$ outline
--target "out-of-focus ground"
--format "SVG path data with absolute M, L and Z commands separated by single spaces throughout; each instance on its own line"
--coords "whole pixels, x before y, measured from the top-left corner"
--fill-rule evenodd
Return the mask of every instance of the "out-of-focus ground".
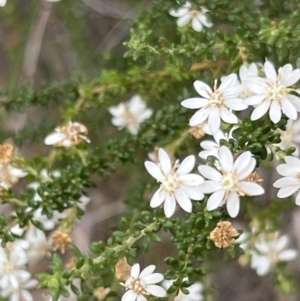
M 125 49 L 122 43 L 128 39 L 130 24 L 138 15 L 141 10 L 150 6 L 152 1 L 144 0 L 63 0 L 59 3 L 42 1 L 24 1 L 8 0 L 8 5 L 0 10 L 0 88 L 8 87 L 12 92 L 18 85 L 28 83 L 38 89 L 44 82 L 57 81 L 73 77 L 98 75 L 103 65 L 102 58 L 111 50 L 121 59 Z M 87 208 L 85 216 L 76 226 L 73 238 L 76 245 L 84 252 L 89 252 L 90 241 L 105 240 L 111 235 L 111 227 L 119 222 L 120 217 L 125 208 L 123 201 L 126 194 L 126 177 L 121 173 L 116 173 L 106 182 L 100 180 L 98 189 L 90 189 L 91 201 Z M 231 260 L 224 263 L 219 267 L 219 271 L 211 280 L 216 290 L 216 300 L 223 301 L 298 301 L 296 296 L 285 297 L 281 296 L 272 284 L 271 277 L 258 277 L 255 272 L 249 268 L 239 266 L 236 261 Z M 25 126 L 29 120 L 34 123 L 39 124 L 45 116 L 33 108 L 23 114 L 17 113 L 11 113 L 4 126 L 17 132 Z M 285 218 L 286 225 L 284 228 L 294 236 L 299 247 L 300 211 L 296 209 L 292 215 Z M 45 259 L 30 268 L 33 274 L 47 268 L 49 260 Z M 168 255 L 168 246 L 155 245 L 160 250 L 156 254 Z M 28 146 L 21 149 L 23 154 L 28 155 L 34 150 Z M 34 300 L 38 301 L 42 300 L 40 292 L 34 292 Z M 299 262 L 293 268 L 299 275 Z M 74 296 L 67 300 L 77 300 Z M 274 190 L 270 190 L 270 194 L 275 194 Z M 268 182 L 273 183 L 267 175 Z

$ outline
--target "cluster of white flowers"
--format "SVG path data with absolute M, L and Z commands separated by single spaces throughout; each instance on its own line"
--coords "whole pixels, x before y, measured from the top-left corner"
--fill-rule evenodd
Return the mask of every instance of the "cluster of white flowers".
M 37 280 L 31 279 L 31 274 L 26 270 L 26 266 L 28 262 L 28 258 L 26 252 L 29 246 L 28 242 L 21 240 L 17 240 L 16 242 L 10 243 L 4 248 L 0 247 L 0 296 L 4 298 L 9 298 L 10 301 L 16 301 L 21 300 L 28 301 L 32 301 L 33 299 L 31 295 L 28 290 L 37 286 Z
M 185 26 L 190 22 L 192 23 L 192 27 L 195 31 L 200 32 L 202 31 L 204 27 L 210 28 L 214 25 L 208 20 L 206 13 L 209 11 L 204 7 L 200 7 L 198 11 L 198 9 L 194 9 L 192 4 L 190 2 L 186 2 L 185 4 L 181 6 L 178 10 L 171 9 L 169 12 L 170 15 L 178 18 L 177 20 L 177 24 L 180 28 Z
M 125 103 L 121 103 L 117 106 L 110 107 L 109 112 L 113 115 L 112 124 L 120 130 L 127 128 L 129 132 L 133 135 L 137 135 L 141 123 L 145 121 L 146 119 L 150 118 L 152 114 L 152 110 L 146 107 L 146 105 L 142 99 L 140 95 L 134 95 L 129 101 Z
M 250 235 L 248 232 L 244 232 L 235 243 L 241 243 L 240 247 L 248 254 L 250 255 L 251 263 L 251 268 L 255 269 L 259 276 L 267 276 L 277 263 L 281 261 L 286 262 L 295 260 L 298 256 L 298 252 L 294 249 L 287 249 L 290 242 L 290 239 L 288 235 L 281 235 L 277 232 L 273 233 L 263 233 L 254 228 L 254 231 L 250 231 L 254 233 L 252 245 L 249 240 Z

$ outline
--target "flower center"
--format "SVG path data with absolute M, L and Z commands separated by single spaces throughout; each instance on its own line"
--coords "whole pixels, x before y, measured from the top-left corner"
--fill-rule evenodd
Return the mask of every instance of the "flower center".
M 137 116 L 136 116 L 129 111 L 129 109 L 126 109 L 125 113 L 125 117 L 127 124 L 132 124 L 130 125 L 138 124 Z
M 14 267 L 12 263 L 8 262 L 5 264 L 4 271 L 5 274 L 10 274 L 14 272 Z
M 238 191 L 238 180 L 234 174 L 230 173 L 229 173 L 224 176 L 223 177 L 222 183 L 223 189 L 227 190 L 228 191 Z
M 284 86 L 278 83 L 272 84 L 274 85 L 269 86 L 268 91 L 268 98 L 276 101 L 280 102 L 282 99 L 287 93 L 287 88 Z
M 162 187 L 169 192 L 173 192 L 178 188 L 179 184 L 178 178 L 177 178 L 176 174 L 169 174 L 164 176 L 166 177 L 162 183 Z
M 129 284 L 128 288 L 133 291 L 137 294 L 139 295 L 144 294 L 146 293 L 145 289 L 146 287 L 145 283 L 140 279 L 139 278 L 135 279 L 133 278 L 132 282 Z

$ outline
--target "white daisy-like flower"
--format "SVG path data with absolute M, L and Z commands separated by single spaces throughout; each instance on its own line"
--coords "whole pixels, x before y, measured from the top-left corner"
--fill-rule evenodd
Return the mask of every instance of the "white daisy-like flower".
M 232 139 L 232 132 L 238 127 L 234 126 L 228 133 L 224 133 L 223 131 L 219 130 L 213 135 L 213 137 L 215 141 L 208 140 L 202 141 L 200 144 L 201 149 L 202 147 L 202 151 L 199 152 L 199 157 L 203 159 L 207 159 L 208 156 L 213 156 L 217 158 L 218 158 L 218 152 L 220 148 L 220 141 L 223 140 L 229 141 L 229 139 Z
M 58 146 L 69 147 L 74 146 L 79 144 L 84 140 L 89 143 L 91 141 L 85 136 L 89 133 L 88 132 L 87 128 L 83 125 L 77 122 L 71 122 L 71 120 L 68 124 L 62 127 L 56 127 L 55 132 L 49 135 L 45 138 L 44 143 L 47 145 L 53 145 Z
M 7 190 L 12 187 L 13 187 L 13 185 L 17 183 L 19 179 L 24 177 L 28 174 L 27 173 L 20 169 L 12 166 L 13 165 L 7 164 L 0 164 L 0 188 Z
M 246 80 L 250 77 L 257 77 L 258 75 L 258 69 L 256 64 L 254 63 L 252 63 L 248 66 L 244 64 L 242 65 L 241 66 L 239 70 L 239 76 L 242 86 L 243 84 L 244 90 L 241 92 L 240 97 L 243 99 L 247 98 L 253 95 L 247 88 L 246 84 Z
M 147 267 L 140 272 L 140 264 L 134 264 L 131 268 L 130 276 L 125 283 L 121 283 L 127 290 L 122 297 L 121 301 L 147 301 L 145 295 L 152 295 L 156 297 L 165 297 L 166 293 L 165 289 L 156 284 L 164 280 L 163 274 L 159 273 L 153 273 L 155 269 L 155 265 L 151 265 Z
M 269 109 L 269 116 L 273 123 L 279 123 L 283 113 L 289 118 L 293 120 L 297 120 L 297 111 L 300 111 L 300 98 L 289 93 L 296 90 L 289 87 L 294 85 L 300 78 L 300 69 L 293 70 L 292 64 L 287 64 L 280 68 L 277 73 L 272 63 L 267 60 L 264 65 L 264 71 L 267 78 L 249 77 L 245 81 L 246 87 L 255 95 L 243 100 L 246 104 L 254 106 L 255 108 L 251 115 L 251 120 L 257 120 L 266 114 Z
M 178 18 L 177 20 L 177 24 L 179 27 L 183 27 L 187 25 L 191 20 L 192 24 L 192 27 L 195 31 L 200 32 L 203 30 L 203 26 L 209 28 L 213 26 L 213 25 L 208 19 L 206 15 L 208 11 L 206 8 L 202 7 L 198 10 L 193 9 L 192 5 L 190 2 L 186 2 L 184 5 L 177 10 L 171 9 L 169 12 L 170 15 Z
M 148 161 L 145 162 L 145 166 L 147 170 L 157 181 L 161 183 L 160 188 L 156 191 L 151 200 L 150 205 L 153 209 L 164 203 L 164 212 L 166 217 L 170 217 L 174 214 L 176 207 L 176 202 L 186 212 L 192 212 L 192 204 L 191 199 L 199 201 L 204 198 L 203 193 L 199 191 L 199 185 L 203 182 L 203 178 L 199 175 L 191 173 L 195 165 L 195 156 L 191 155 L 184 159 L 180 165 L 178 159 L 172 167 L 172 164 L 169 156 L 161 147 L 158 152 L 159 163 L 156 163 Z
M 31 279 L 30 273 L 29 275 L 28 275 L 24 278 L 20 280 L 19 285 L 18 287 L 5 287 L 0 291 L 0 295 L 5 298 L 8 298 L 9 301 L 17 301 L 21 300 L 24 301 L 34 301 L 32 295 L 27 291 L 36 287 L 38 283 L 39 282 L 35 279 Z
M 0 289 L 18 289 L 20 284 L 21 283 L 30 277 L 30 273 L 26 269 L 25 265 L 26 265 L 28 260 L 26 253 L 26 249 L 28 249 L 29 245 L 26 241 L 20 240 L 15 241 L 17 242 L 7 244 L 6 248 L 0 247 Z
M 207 208 L 210 212 L 225 204 L 229 215 L 234 218 L 238 215 L 240 208 L 240 196 L 246 196 L 244 195 L 253 196 L 264 194 L 264 190 L 258 183 L 247 181 L 247 177 L 249 177 L 254 170 L 256 165 L 256 161 L 252 156 L 251 152 L 248 151 L 241 154 L 235 161 L 231 152 L 226 146 L 221 146 L 218 152 L 220 171 L 218 171 L 210 166 L 200 165 L 198 169 L 201 175 L 207 179 L 204 183 L 200 185 L 201 191 L 204 193 L 211 194 L 207 202 Z
M 291 147 L 296 147 L 295 152 L 291 155 L 298 157 L 299 155 L 300 134 L 300 120 L 295 121 L 291 120 L 288 120 L 285 131 L 283 131 L 279 129 L 277 130 L 280 134 L 281 142 L 277 144 L 274 145 L 280 147 L 280 149 L 285 150 L 286 150 Z
M 283 177 L 274 182 L 273 186 L 276 188 L 279 188 L 277 195 L 278 198 L 284 198 L 288 197 L 297 192 L 296 200 L 295 201 L 296 205 L 300 206 L 300 191 L 299 193 L 300 187 L 300 159 L 292 156 L 286 156 L 285 159 L 286 164 L 282 164 L 278 165 L 276 169 L 279 174 Z
M 202 301 L 203 299 L 202 290 L 203 292 L 203 286 L 201 283 L 197 282 L 198 283 L 195 283 L 189 287 L 185 288 L 187 289 L 189 293 L 187 294 L 182 293 L 179 289 L 179 291 L 177 295 L 174 299 L 174 301 Z M 172 286 L 173 282 L 172 280 L 164 280 L 162 284 L 165 289 L 167 290 Z M 182 279 L 184 280 L 184 281 L 188 279 L 186 278 Z
M 217 89 L 217 81 L 216 79 L 213 91 L 208 85 L 201 81 L 195 81 L 194 86 L 197 92 L 200 94 L 201 98 L 190 98 L 181 102 L 182 106 L 191 109 L 199 109 L 192 117 L 190 120 L 190 126 L 195 126 L 204 122 L 207 120 L 210 134 L 214 134 L 219 130 L 222 120 L 227 123 L 232 124 L 238 124 L 238 119 L 235 114 L 232 113 L 232 110 L 237 111 L 241 111 L 247 109 L 248 105 L 244 104 L 242 100 L 239 96 L 245 87 L 237 83 L 237 74 L 231 74 L 225 78 L 221 85 Z
M 125 103 L 121 103 L 117 106 L 109 107 L 109 111 L 113 116 L 112 120 L 112 124 L 120 130 L 127 128 L 130 133 L 134 135 L 137 135 L 141 123 L 150 118 L 152 114 L 152 110 L 148 108 L 142 99 L 140 95 L 134 95 L 129 101 Z
M 24 237 L 25 240 L 29 243 L 29 247 L 26 253 L 27 253 L 28 261 L 31 262 L 35 262 L 47 255 L 50 255 L 50 250 L 51 246 L 44 232 L 31 225 L 32 226 L 29 226 Z
M 259 238 L 255 243 L 255 249 L 257 250 L 252 252 L 251 263 L 251 268 L 256 269 L 258 276 L 263 276 L 267 275 L 277 262 L 282 261 L 291 261 L 297 258 L 298 254 L 297 250 L 291 249 L 287 249 L 289 242 L 289 237 L 286 235 L 279 236 L 277 232 L 272 235 L 268 234 L 259 237 Z

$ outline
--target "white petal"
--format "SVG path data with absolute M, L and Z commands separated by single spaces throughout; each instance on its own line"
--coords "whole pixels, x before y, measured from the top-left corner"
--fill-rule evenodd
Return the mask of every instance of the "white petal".
M 243 82 L 244 86 L 250 91 L 253 93 L 258 94 L 265 94 L 268 88 L 268 87 L 264 79 L 258 77 L 254 77 L 250 76 L 245 80 Z
M 193 212 L 192 211 L 192 203 L 188 196 L 182 191 L 181 190 L 177 190 L 174 192 L 176 200 L 179 206 L 185 211 L 189 213 Z
M 181 7 L 177 10 L 171 9 L 169 12 L 170 15 L 174 17 L 181 17 L 189 13 L 189 9 L 186 7 Z
M 293 194 L 297 191 L 298 191 L 300 187 L 296 186 L 292 186 L 288 187 L 280 188 L 277 194 L 277 197 L 280 198 L 285 198 L 292 195 Z
M 171 172 L 172 166 L 170 158 L 166 151 L 164 151 L 161 147 L 158 152 L 158 154 L 160 165 L 164 173 L 165 174 L 169 174 Z
M 241 85 L 234 84 L 234 85 L 227 88 L 223 95 L 225 99 L 225 105 L 227 101 L 227 100 L 234 99 L 236 99 L 236 101 L 240 100 L 242 103 L 242 100 L 238 98 L 241 93 L 244 89 L 245 88 Z
M 142 278 L 149 275 L 153 273 L 156 267 L 155 265 L 149 265 L 149 266 L 143 269 L 139 276 L 139 278 Z
M 299 172 L 300 172 L 300 159 L 298 158 L 296 158 L 292 156 L 286 156 L 285 159 L 285 161 L 290 168 L 293 168 Z
M 269 115 L 272 122 L 276 124 L 277 123 L 280 121 L 282 115 L 281 110 L 281 108 L 278 102 L 274 100 L 273 100 L 270 106 L 270 108 Z
M 240 99 L 229 99 L 231 100 L 226 100 L 225 103 L 228 108 L 235 111 L 240 111 L 244 110 L 248 108 L 248 104 L 247 104 Z
M 251 115 L 251 120 L 256 120 L 260 118 L 265 115 L 269 108 L 271 103 L 271 100 L 266 100 L 255 108 Z
M 300 206 L 300 193 L 298 192 L 296 197 L 295 204 L 298 206 Z
M 264 70 L 265 74 L 268 79 L 272 80 L 272 82 L 275 82 L 277 78 L 277 73 L 272 63 L 268 61 L 266 61 L 264 65 Z
M 210 211 L 217 209 L 222 203 L 225 194 L 225 190 L 221 190 L 214 192 L 209 198 L 207 202 L 207 210 Z
M 201 175 L 210 180 L 217 181 L 217 182 L 221 182 L 223 177 L 222 176 L 217 170 L 209 166 L 205 165 L 201 165 L 198 167 L 198 171 L 199 171 Z
M 218 91 L 223 92 L 221 93 L 226 93 L 226 90 L 236 83 L 237 81 L 237 75 L 233 73 L 229 75 L 225 78 L 225 79 L 221 84 L 219 88 L 218 87 Z
M 147 161 L 144 163 L 145 167 L 152 177 L 153 177 L 159 181 L 163 181 L 164 177 L 159 167 L 154 163 L 150 161 Z
M 219 150 L 219 162 L 220 164 L 222 169 L 227 172 L 231 172 L 233 167 L 233 156 L 230 150 L 225 146 L 221 146 Z
M 137 301 L 147 301 L 146 297 L 143 295 L 137 295 Z
M 166 295 L 166 290 L 161 287 L 157 285 L 147 285 L 146 290 L 148 292 L 152 295 L 158 297 L 165 297 Z
M 240 201 L 239 197 L 236 192 L 230 192 L 230 193 L 227 199 L 226 203 L 226 207 L 229 215 L 233 218 L 234 218 L 238 215 L 240 208 Z
M 155 208 L 158 207 L 164 202 L 165 198 L 165 191 L 163 191 L 160 189 L 158 189 L 152 197 L 150 203 L 151 208 Z
M 293 186 L 300 186 L 300 179 L 292 177 L 284 177 L 280 179 L 279 179 L 275 182 L 274 182 L 273 186 L 276 188 L 288 187 Z
M 238 156 L 238 157 L 235 161 L 233 165 L 233 170 L 235 170 L 236 171 L 238 175 L 242 172 L 243 172 L 246 167 L 250 164 L 252 156 L 251 152 L 247 151 Z M 240 179 L 244 179 L 239 176 L 238 177 Z M 244 177 L 246 177 L 250 174 L 248 174 Z M 250 173 L 254 170 L 252 169 Z
M 196 174 L 188 174 L 184 175 L 181 175 L 178 177 L 180 181 L 181 181 L 183 185 L 192 186 L 196 186 L 202 184 L 204 180 L 200 175 Z
M 195 156 L 193 155 L 189 155 L 191 156 L 186 157 L 181 163 L 179 167 L 176 172 L 178 175 L 182 175 L 187 174 L 191 172 L 195 165 Z
M 281 252 L 278 256 L 278 260 L 283 261 L 291 261 L 297 258 L 298 257 L 298 253 L 297 251 L 292 249 L 287 249 L 289 250 L 285 250 Z
M 204 181 L 199 187 L 202 193 L 209 194 L 222 189 L 222 186 L 220 182 L 212 181 Z
M 268 258 L 266 257 L 261 256 L 261 258 L 259 262 L 260 263 L 258 267 L 257 268 L 257 274 L 260 276 L 264 276 L 268 274 L 270 270 L 270 262 Z
M 264 190 L 259 184 L 252 182 L 251 182 L 244 181 L 239 183 L 239 188 L 245 193 L 250 196 L 263 195 L 265 191 Z
M 181 104 L 182 106 L 191 109 L 198 109 L 203 107 L 207 105 L 208 104 L 208 100 L 203 98 L 192 98 L 182 101 Z
M 281 105 L 283 113 L 289 118 L 293 120 L 296 120 L 298 115 L 295 107 L 287 98 L 283 98 L 281 102 Z
M 49 135 L 45 138 L 44 143 L 47 145 L 54 145 L 58 143 L 64 141 L 62 140 L 66 139 L 66 135 L 62 133 L 53 133 Z
M 280 236 L 278 240 L 275 243 L 275 248 L 277 251 L 281 251 L 285 249 L 288 245 L 290 241 L 289 237 L 287 235 L 284 235 Z
M 198 186 L 189 186 L 181 185 L 180 188 L 190 199 L 198 201 L 203 199 L 204 197 L 204 195 L 200 189 L 200 185 Z
M 208 108 L 202 108 L 195 113 L 190 120 L 189 125 L 192 126 L 196 126 L 203 123 L 208 117 L 210 112 L 210 109 Z
M 18 168 L 12 167 L 10 169 L 10 175 L 14 177 L 20 178 L 25 177 L 28 173 Z
M 238 119 L 232 112 L 227 109 L 221 109 L 220 112 L 220 116 L 223 121 L 230 124 L 236 124 L 238 123 Z
M 296 69 L 294 70 L 286 76 L 282 76 L 281 79 L 281 83 L 287 87 L 290 86 L 294 85 L 298 80 L 299 82 L 300 76 L 300 70 L 298 69 Z
M 176 203 L 175 198 L 173 194 L 168 193 L 167 192 L 166 197 L 164 204 L 164 212 L 166 217 L 169 218 L 174 214 L 176 207 Z
M 286 97 L 294 106 L 299 113 L 300 109 L 300 98 L 294 95 L 288 94 L 290 95 L 286 95 Z
M 205 83 L 201 81 L 195 81 L 194 83 L 194 87 L 198 94 L 205 98 L 210 99 L 210 95 L 212 94 L 212 91 L 210 87 Z
M 160 273 L 153 273 L 143 277 L 142 279 L 145 283 L 146 284 L 154 284 L 160 282 L 164 279 L 164 276 Z
M 140 273 L 140 265 L 137 263 L 135 264 L 131 267 L 131 274 L 130 272 L 131 277 L 136 278 L 138 278 Z
M 192 27 L 195 31 L 200 32 L 203 30 L 203 26 L 199 19 L 196 17 L 195 16 L 192 20 Z
M 220 118 L 220 112 L 219 108 L 215 107 L 214 107 L 210 110 L 208 118 L 208 124 L 210 132 L 213 134 L 217 132 L 219 130 L 221 121 Z
M 177 20 L 177 24 L 179 27 L 183 27 L 189 23 L 192 17 L 191 14 L 187 13 L 189 14 L 187 14 L 183 16 L 178 18 Z
M 210 22 L 207 17 L 204 13 L 200 13 L 202 14 L 198 14 L 197 17 L 204 26 L 209 28 L 213 26 L 213 23 Z
M 255 106 L 260 104 L 260 103 L 265 97 L 265 95 L 263 94 L 259 94 L 261 95 L 256 95 L 249 97 L 245 99 L 244 98 L 244 103 L 246 103 L 246 104 Z
M 135 301 L 137 297 L 137 294 L 132 291 L 133 290 L 129 290 L 127 291 L 126 291 L 122 297 L 121 301 Z
M 0 0 L 0 7 L 4 7 L 6 5 L 7 1 L 8 0 Z

